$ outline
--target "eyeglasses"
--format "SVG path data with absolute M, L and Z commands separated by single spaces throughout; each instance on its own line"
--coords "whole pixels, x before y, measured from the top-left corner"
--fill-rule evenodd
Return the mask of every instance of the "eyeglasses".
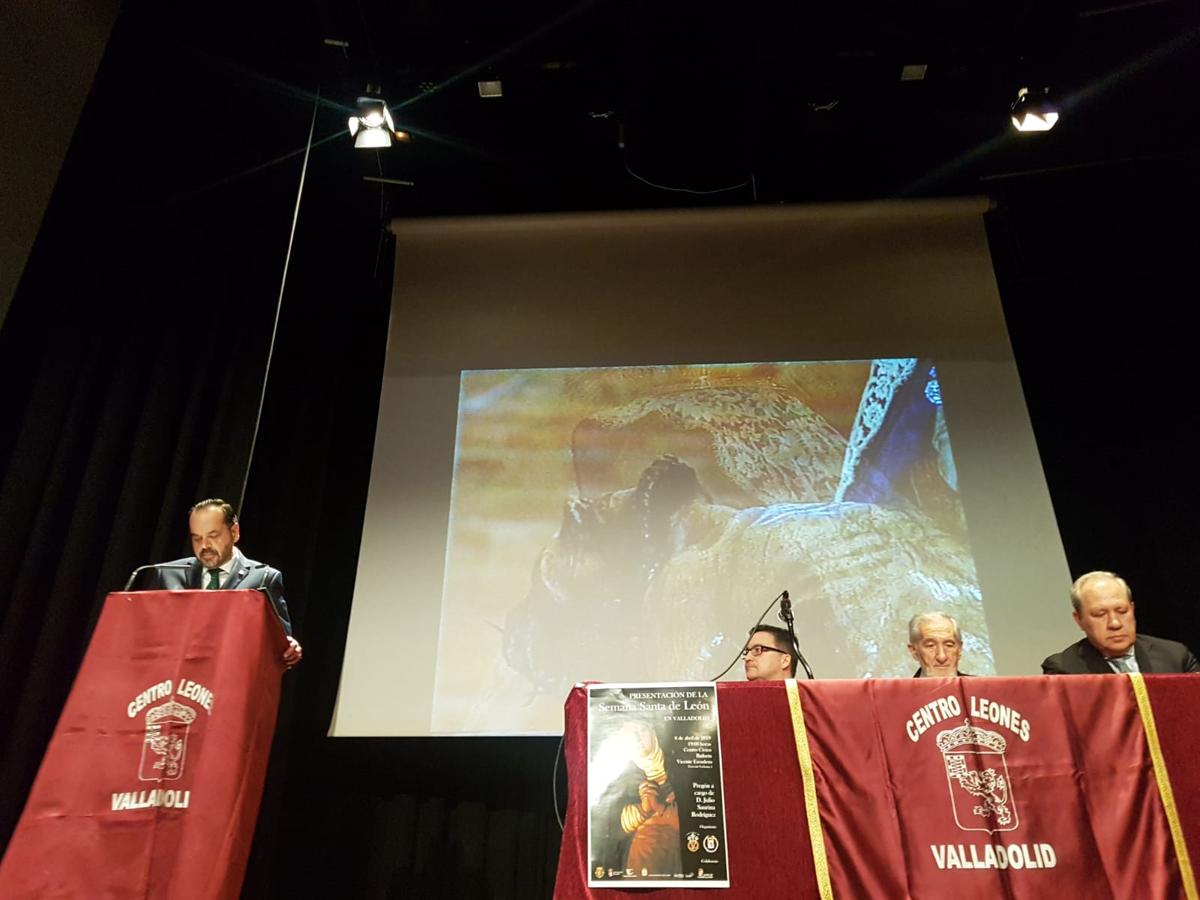
M 764 651 L 775 652 L 783 654 L 789 652 L 772 647 L 763 645 L 754 645 L 743 650 L 741 656 L 744 659 L 749 656 L 756 657 L 760 656 Z

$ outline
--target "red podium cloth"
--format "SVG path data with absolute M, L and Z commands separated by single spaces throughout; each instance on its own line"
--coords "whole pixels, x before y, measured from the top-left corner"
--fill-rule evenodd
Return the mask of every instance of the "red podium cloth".
M 1116 676 L 1059 677 L 802 682 L 796 687 L 804 718 L 832 896 L 841 898 L 1014 897 L 1069 896 L 1171 898 L 1186 896 L 1130 679 Z M 807 821 L 804 786 L 785 684 L 719 684 L 722 751 L 731 885 L 727 897 L 821 898 Z M 1182 830 L 1193 860 L 1200 858 L 1200 769 L 1192 761 L 1200 730 L 1200 676 L 1146 676 L 1145 682 Z M 555 892 L 556 899 L 609 898 L 634 891 L 586 887 L 586 692 L 577 688 L 566 701 L 566 756 L 570 780 L 569 801 Z M 979 802 L 963 792 L 937 745 L 941 733 L 950 755 L 965 753 L 952 739 L 966 717 L 977 728 L 993 733 L 988 766 L 1008 773 L 1006 805 L 1013 818 L 1005 824 L 973 814 Z M 939 708 L 907 729 L 916 710 L 954 694 L 960 714 Z M 984 867 L 998 846 L 1023 855 L 1015 865 Z M 667 888 L 654 894 L 667 900 L 686 892 Z
M 239 895 L 257 816 L 275 724 L 286 638 L 265 597 L 258 591 L 154 591 L 110 594 L 0 869 L 0 896 L 7 898 L 235 898 Z

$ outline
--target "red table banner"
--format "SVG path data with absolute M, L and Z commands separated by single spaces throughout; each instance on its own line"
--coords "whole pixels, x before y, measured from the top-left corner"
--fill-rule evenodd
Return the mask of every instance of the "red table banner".
M 1197 897 L 1189 860 L 1200 855 L 1200 769 L 1193 761 L 1200 738 L 1200 675 L 1099 676 L 830 681 L 718 685 L 731 885 L 722 896 L 757 899 L 766 893 L 801 900 L 833 897 L 860 900 L 1078 896 L 1167 900 Z M 569 801 L 555 892 L 556 900 L 635 896 L 627 890 L 588 888 L 586 865 L 586 708 L 581 688 L 568 697 L 565 722 Z M 674 900 L 688 895 L 670 888 L 654 892 L 657 900 Z
M 1070 678 L 981 678 L 886 680 L 796 685 L 792 708 L 808 736 L 797 741 L 802 770 L 809 756 L 830 881 L 821 890 L 826 896 L 873 897 L 1040 898 L 1072 894 L 1085 884 L 1089 897 L 1185 897 L 1182 873 L 1132 680 L 1109 675 Z
M 154 591 L 110 594 L 0 869 L 0 897 L 9 898 L 91 897 L 190 900 L 238 897 L 257 817 L 275 723 L 286 638 L 265 597 L 258 591 Z

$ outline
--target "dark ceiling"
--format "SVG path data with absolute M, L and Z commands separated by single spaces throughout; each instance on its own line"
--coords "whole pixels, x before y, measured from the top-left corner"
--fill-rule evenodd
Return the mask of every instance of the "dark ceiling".
M 326 98 L 315 132 L 345 150 L 335 135 L 355 97 L 368 83 L 381 85 L 402 127 L 414 133 L 414 143 L 344 163 L 371 174 L 416 182 L 414 188 L 388 188 L 392 211 L 409 215 L 792 201 L 994 192 L 1009 180 L 1100 169 L 1114 176 L 1192 167 L 1200 132 L 1200 4 L 1185 2 L 898 2 L 859 0 L 824 5 L 766 0 L 593 0 L 569 6 L 541 1 L 514 5 L 457 0 L 323 2 L 205 5 L 130 3 L 122 18 L 202 77 L 243 84 L 247 108 L 267 109 L 272 127 L 230 156 L 250 166 L 303 145 L 313 91 Z M 1007 109 L 1020 85 L 1049 84 L 1062 106 L 1063 121 L 1049 134 L 1017 135 L 1007 123 Z M 476 81 L 501 79 L 503 98 L 482 99 Z M 923 80 L 901 81 L 904 65 L 927 66 Z M 346 49 L 327 46 L 326 37 L 349 43 Z

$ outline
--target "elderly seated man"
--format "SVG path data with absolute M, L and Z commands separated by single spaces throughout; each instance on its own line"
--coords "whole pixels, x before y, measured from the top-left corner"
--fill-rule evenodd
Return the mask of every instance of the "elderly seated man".
M 909 623 L 909 636 L 908 651 L 920 665 L 913 677 L 954 677 L 967 674 L 959 671 L 958 667 L 962 651 L 962 640 L 957 620 L 939 610 L 914 615 Z

